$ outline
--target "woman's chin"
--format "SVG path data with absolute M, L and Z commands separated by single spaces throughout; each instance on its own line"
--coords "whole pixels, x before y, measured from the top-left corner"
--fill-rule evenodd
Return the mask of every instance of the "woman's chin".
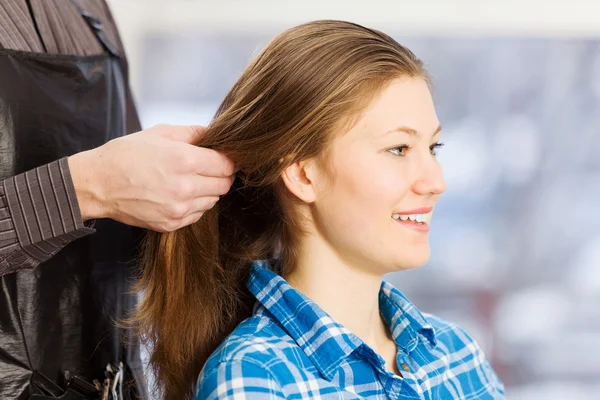
M 430 257 L 430 253 L 429 248 L 418 251 L 411 251 L 410 254 L 399 254 L 392 264 L 394 268 L 394 272 L 398 271 L 402 271 L 415 269 L 419 268 L 423 266 L 428 262 Z

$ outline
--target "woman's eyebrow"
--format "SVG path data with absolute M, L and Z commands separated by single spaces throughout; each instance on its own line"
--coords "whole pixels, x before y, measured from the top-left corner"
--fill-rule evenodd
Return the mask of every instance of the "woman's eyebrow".
M 412 136 L 420 136 L 420 133 L 416 130 L 409 127 L 404 126 L 400 126 L 382 134 L 381 136 L 385 136 L 391 133 L 400 132 L 406 133 Z M 439 133 L 442 129 L 442 125 L 438 125 L 438 126 L 431 135 L 432 137 Z

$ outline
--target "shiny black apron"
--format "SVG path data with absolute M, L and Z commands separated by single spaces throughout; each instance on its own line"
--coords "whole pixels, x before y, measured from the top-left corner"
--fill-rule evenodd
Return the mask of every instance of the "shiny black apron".
M 50 260 L 31 270 L 23 270 L 0 278 L 0 399 L 55 398 L 48 386 L 58 384 L 64 391 L 73 375 L 102 380 L 107 362 L 117 366 L 121 360 L 125 367 L 125 399 L 145 395 L 138 344 L 116 325 L 136 303 L 136 296 L 129 293 L 135 276 L 135 257 L 142 231 L 107 219 L 95 221 L 97 232 L 70 243 Z M 0 162 L 0 180 L 70 155 L 99 146 L 114 138 L 140 129 L 137 115 L 131 104 L 124 74 L 125 64 L 115 53 L 84 57 L 37 54 L 0 49 L 0 143 L 13 143 L 14 153 L 3 156 Z M 77 399 L 73 394 L 64 394 L 63 399 Z

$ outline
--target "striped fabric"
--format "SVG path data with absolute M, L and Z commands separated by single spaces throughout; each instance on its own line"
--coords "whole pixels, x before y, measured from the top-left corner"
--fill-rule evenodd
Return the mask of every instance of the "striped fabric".
M 0 48 L 43 53 L 77 55 L 82 56 L 99 54 L 103 53 L 103 48 L 81 15 L 77 7 L 90 12 L 99 19 L 109 40 L 121 47 L 116 27 L 104 0 L 1 0 L 0 5 Z
M 477 343 L 460 327 L 436 317 L 420 313 L 411 302 L 389 284 L 383 281 L 380 292 L 380 313 L 390 328 L 398 349 L 397 360 L 402 378 L 386 370 L 384 360 L 356 336 L 330 317 L 316 304 L 293 288 L 265 262 L 255 262 L 251 269 L 248 287 L 257 300 L 253 316 L 241 323 L 210 357 L 200 375 L 195 399 L 454 399 L 475 400 L 505 398 L 503 385 L 489 364 Z
M 0 276 L 25 268 L 32 268 L 47 260 L 70 242 L 95 231 L 83 224 L 66 158 L 20 175 L 0 181 Z M 77 6 L 91 13 L 99 19 L 110 42 L 122 48 L 115 23 L 104 0 L 62 0 L 0 0 L 0 48 L 28 52 L 85 56 L 102 54 L 104 49 L 79 12 Z
M 50 258 L 70 242 L 95 231 L 84 226 L 67 163 L 67 158 L 57 161 L 0 182 L 0 275 L 13 272 L 26 266 L 32 267 Z

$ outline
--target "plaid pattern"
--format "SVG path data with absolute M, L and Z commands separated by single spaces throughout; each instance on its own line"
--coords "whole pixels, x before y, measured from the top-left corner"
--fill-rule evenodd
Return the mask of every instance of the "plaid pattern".
M 476 342 L 460 327 L 431 315 L 422 314 L 396 289 L 386 282 L 382 283 L 380 294 L 380 313 L 390 328 L 398 349 L 397 359 L 403 378 L 385 370 L 385 361 L 360 339 L 330 317 L 316 304 L 293 288 L 265 262 L 255 262 L 251 269 L 248 287 L 257 300 L 253 316 L 242 322 L 211 356 L 200 374 L 196 394 L 196 399 L 395 399 L 460 399 L 469 400 L 505 398 L 503 385 L 488 363 Z

